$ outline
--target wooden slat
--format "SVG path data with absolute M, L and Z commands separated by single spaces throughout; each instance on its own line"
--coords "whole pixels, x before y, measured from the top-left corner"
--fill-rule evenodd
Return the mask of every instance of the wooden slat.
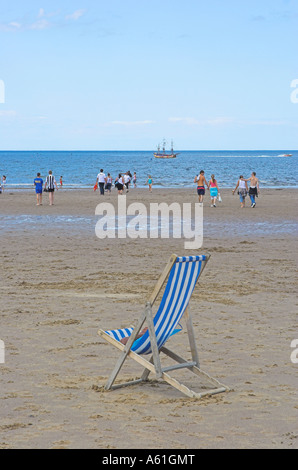
M 152 306 L 153 305 L 160 292 L 165 281 L 177 259 L 177 255 L 173 254 L 170 258 L 170 259 L 165 268 L 162 274 L 158 280 L 153 291 L 149 300 Z
M 162 372 L 168 372 L 174 370 L 176 370 L 184 368 L 190 368 L 196 365 L 196 363 L 194 362 L 185 362 L 177 365 L 169 366 L 162 368 Z
M 161 367 L 159 352 L 158 348 L 156 335 L 154 326 L 152 314 L 152 307 L 150 303 L 148 302 L 145 309 L 146 319 L 148 325 L 149 333 L 151 348 L 153 356 L 153 361 L 157 378 L 161 378 L 162 374 Z
M 192 319 L 189 308 L 189 306 L 188 305 L 184 313 L 185 316 L 187 329 L 190 347 L 191 351 L 192 359 L 196 364 L 199 368 L 199 357 L 195 339 L 193 326 Z
M 105 389 L 110 389 L 118 374 L 126 358 L 129 353 L 130 349 L 142 327 L 144 323 L 145 319 L 145 313 L 144 311 L 138 322 L 136 327 L 133 331 L 126 345 L 125 346 L 121 343 L 115 340 L 113 341 L 115 341 L 123 346 L 122 353 L 119 358 L 111 374 Z M 107 336 L 112 339 L 109 335 L 105 333 L 105 339 L 107 339 L 106 336 Z

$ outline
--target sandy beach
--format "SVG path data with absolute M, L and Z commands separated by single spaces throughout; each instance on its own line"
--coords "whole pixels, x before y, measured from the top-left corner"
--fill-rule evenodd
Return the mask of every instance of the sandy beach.
M 147 383 L 109 392 L 104 392 L 103 387 L 120 353 L 98 336 L 97 330 L 125 327 L 135 323 L 171 254 L 186 255 L 196 254 L 184 249 L 184 239 L 98 239 L 95 235 L 95 208 L 104 199 L 91 190 L 72 191 L 62 190 L 55 194 L 55 205 L 50 207 L 45 193 L 42 206 L 37 207 L 34 192 L 9 189 L 0 196 L 1 246 L 0 259 L 1 279 L 0 283 L 1 305 L 0 339 L 5 342 L 5 363 L 0 365 L 0 448 L 27 448 L 174 449 L 227 448 L 298 448 L 297 415 L 298 405 L 297 388 L 298 366 L 291 362 L 291 341 L 297 338 L 297 211 L 298 191 L 294 189 L 264 189 L 255 207 L 240 209 L 239 197 L 228 190 L 221 191 L 223 202 L 212 209 L 207 194 L 204 205 L 204 241 L 199 253 L 210 252 L 211 258 L 195 290 L 190 304 L 202 368 L 229 387 L 230 392 L 200 400 L 187 398 L 170 386 L 151 377 Z M 154 189 L 151 195 L 147 189 L 132 189 L 127 195 L 127 203 L 142 202 L 148 207 L 151 202 L 196 203 L 196 189 Z M 189 356 L 186 328 L 171 340 L 171 346 L 179 353 Z M 139 375 L 142 370 L 129 359 L 118 378 L 128 380 Z M 113 190 L 104 200 L 117 205 L 117 191 Z M 186 371 L 180 375 L 196 389 L 196 382 Z

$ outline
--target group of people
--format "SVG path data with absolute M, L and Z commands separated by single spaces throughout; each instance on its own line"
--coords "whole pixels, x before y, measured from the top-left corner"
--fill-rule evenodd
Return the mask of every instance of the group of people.
M 37 177 L 34 180 L 34 184 L 37 201 L 37 206 L 43 205 L 42 204 L 42 197 L 43 191 L 48 192 L 49 194 L 49 204 L 51 207 L 54 203 L 54 193 L 55 189 L 58 190 L 58 185 L 56 181 L 55 177 L 52 172 L 52 170 L 50 170 L 48 175 L 46 178 L 45 183 L 45 185 L 40 173 L 37 173 Z M 61 188 L 63 185 L 63 178 L 61 175 L 59 183 Z
M 135 171 L 133 176 L 129 170 L 123 174 L 119 172 L 118 177 L 115 178 L 114 185 L 118 189 L 118 194 L 122 194 L 124 190 L 128 193 L 130 188 L 131 183 L 133 184 L 135 189 L 137 186 L 137 176 Z M 101 195 L 105 195 L 104 194 L 106 190 L 110 194 L 113 183 L 113 179 L 110 173 L 105 174 L 102 168 L 97 176 L 96 181 L 94 188 L 95 192 L 98 188 Z
M 241 208 L 245 208 L 245 199 L 248 194 L 251 201 L 251 207 L 254 208 L 256 207 L 256 199 L 260 191 L 258 178 L 256 176 L 256 172 L 252 172 L 251 177 L 246 179 L 241 174 L 235 188 L 232 192 L 234 196 L 237 189 L 240 200 L 240 204 Z M 205 185 L 209 191 L 210 190 L 211 203 L 211 207 L 216 207 L 216 202 L 217 200 L 221 201 L 218 184 L 213 173 L 209 182 L 209 184 L 206 179 L 204 170 L 201 170 L 199 175 L 195 177 L 194 181 L 197 185 L 197 192 L 199 199 L 199 203 L 203 205 L 203 201 L 205 194 Z M 250 186 L 248 189 L 248 182 L 250 182 Z
M 43 192 L 49 192 L 49 205 L 54 205 L 54 195 L 55 189 L 58 190 L 58 185 L 51 169 L 44 183 L 40 173 L 39 172 L 34 180 L 34 184 L 37 201 L 36 205 L 38 206 L 42 205 L 42 198 Z M 135 171 L 133 176 L 129 170 L 125 174 L 120 173 L 116 179 L 115 177 L 114 186 L 118 189 L 118 194 L 122 194 L 124 190 L 128 193 L 131 183 L 132 183 L 135 189 L 137 186 L 137 176 Z M 95 185 L 94 186 L 94 190 L 99 189 L 101 195 L 104 195 L 106 190 L 110 194 L 113 183 L 113 179 L 110 173 L 105 174 L 102 168 L 97 176 Z M 149 174 L 148 180 L 149 190 L 152 191 L 153 180 Z M 63 185 L 63 178 L 61 175 L 60 180 L 60 189 Z M 5 181 L 6 183 L 6 176 Z
M 130 187 L 131 183 L 135 189 L 137 186 L 137 175 L 135 171 L 133 175 L 128 170 L 125 174 L 119 173 L 117 177 L 115 178 L 114 183 L 115 188 L 118 190 L 118 194 L 123 194 L 123 191 L 129 192 Z M 105 191 L 110 193 L 113 183 L 113 179 L 108 172 L 107 176 L 102 168 L 97 176 L 96 182 L 94 186 L 94 192 L 98 189 L 100 190 L 100 194 L 104 195 Z M 151 175 L 149 175 L 145 185 L 148 185 L 149 192 L 152 192 L 153 180 Z
M 253 171 L 250 178 L 244 178 L 242 174 L 238 180 L 235 188 L 232 192 L 234 196 L 236 190 L 239 196 L 241 209 L 245 207 L 245 199 L 249 194 L 252 209 L 256 207 L 256 198 L 260 192 L 259 184 L 259 180 L 256 176 L 256 172 Z M 211 203 L 211 207 L 216 207 L 216 202 L 221 200 L 218 183 L 213 173 L 208 183 L 206 179 L 204 170 L 201 170 L 199 174 L 195 176 L 194 182 L 197 186 L 197 192 L 199 199 L 199 203 L 203 204 L 206 188 L 210 191 Z M 54 191 L 59 189 L 54 175 L 50 169 L 48 176 L 46 177 L 45 184 L 39 172 L 36 177 L 34 183 L 37 200 L 37 205 L 42 205 L 42 195 L 43 191 L 49 192 L 49 204 L 54 205 Z M 131 183 L 137 188 L 137 176 L 135 171 L 133 175 L 128 170 L 125 174 L 119 173 L 117 178 L 115 178 L 114 185 L 117 189 L 119 194 L 123 194 L 123 190 L 128 193 Z M 105 174 L 102 168 L 96 178 L 94 190 L 99 189 L 101 195 L 104 195 L 106 190 L 110 194 L 113 183 L 113 179 L 110 173 Z M 149 187 L 149 191 L 152 192 L 153 178 L 149 175 L 146 183 Z M 2 192 L 6 183 L 6 176 L 3 175 L 0 186 Z M 61 175 L 60 180 L 60 187 L 63 187 L 63 178 Z
M 217 181 L 215 178 L 214 174 L 212 174 L 209 183 L 207 181 L 205 177 L 205 173 L 204 170 L 201 170 L 199 175 L 195 176 L 194 183 L 198 184 L 197 185 L 197 192 L 199 199 L 199 203 L 202 205 L 205 194 L 205 186 L 206 184 L 208 190 L 210 190 L 211 202 L 211 207 L 216 207 L 216 203 L 217 199 L 220 195 L 219 193 L 219 189 Z
M 256 172 L 252 172 L 251 177 L 247 179 L 244 178 L 243 175 L 240 176 L 235 188 L 233 191 L 234 195 L 236 191 L 238 188 L 238 196 L 239 194 L 241 208 L 245 208 L 245 199 L 248 193 L 251 201 L 251 207 L 254 208 L 256 207 L 256 198 L 260 192 L 259 184 L 259 180 L 256 176 Z M 250 186 L 248 189 L 248 182 L 250 182 Z

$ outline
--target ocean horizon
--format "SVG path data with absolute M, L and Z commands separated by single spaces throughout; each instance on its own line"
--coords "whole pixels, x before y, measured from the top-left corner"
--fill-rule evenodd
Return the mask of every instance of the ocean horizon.
M 137 187 L 144 188 L 149 174 L 151 175 L 155 186 L 167 188 L 175 186 L 183 188 L 194 187 L 193 179 L 203 168 L 207 180 L 214 174 L 220 187 L 225 188 L 235 187 L 240 174 L 247 178 L 255 171 L 260 181 L 260 186 L 266 188 L 298 188 L 298 150 L 260 150 L 190 151 L 177 150 L 177 158 L 167 160 L 154 158 L 153 151 L 111 151 L 79 151 L 75 150 L 51 151 L 25 151 L 0 151 L 0 176 L 5 175 L 7 179 L 6 188 L 27 190 L 33 188 L 33 181 L 38 171 L 44 179 L 51 169 L 57 180 L 57 184 L 63 175 L 63 188 L 68 189 L 87 189 L 92 187 L 101 168 L 112 176 L 113 180 L 121 173 L 128 171 L 137 173 Z M 292 154 L 292 157 L 284 157 L 283 154 Z

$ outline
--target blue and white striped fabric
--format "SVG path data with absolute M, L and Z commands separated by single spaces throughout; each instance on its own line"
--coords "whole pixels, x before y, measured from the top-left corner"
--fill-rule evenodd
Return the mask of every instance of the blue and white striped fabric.
M 133 330 L 133 328 L 123 328 L 125 329 L 121 329 L 106 331 L 106 333 L 107 333 L 111 336 L 118 341 L 121 341 L 124 337 L 128 337 L 132 334 Z
M 176 327 L 180 320 L 189 302 L 192 293 L 206 260 L 206 256 L 200 256 L 178 257 L 169 274 L 168 281 L 158 310 L 153 320 L 159 349 L 163 346 L 170 336 L 177 332 Z M 147 332 L 133 343 L 131 350 L 138 354 L 148 354 L 152 353 L 148 329 Z M 133 328 L 126 329 L 106 331 L 110 336 L 119 341 L 126 336 L 130 336 Z

